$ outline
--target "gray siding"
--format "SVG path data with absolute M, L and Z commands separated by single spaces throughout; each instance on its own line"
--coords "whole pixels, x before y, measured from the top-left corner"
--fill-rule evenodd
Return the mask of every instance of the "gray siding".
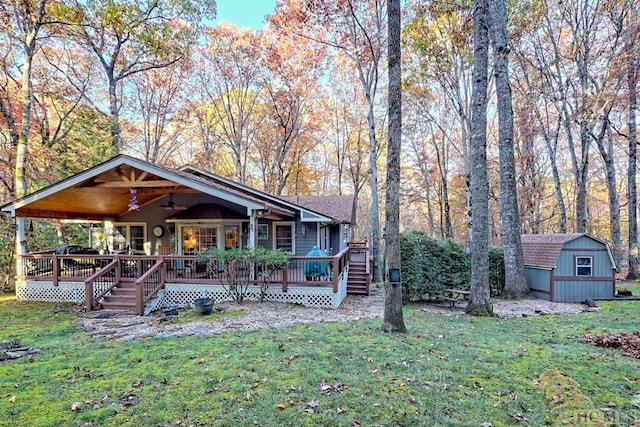
M 575 280 L 571 281 L 556 281 L 554 285 L 554 302 L 584 302 L 587 298 L 598 299 L 611 299 L 614 297 L 613 280 L 593 281 L 588 281 Z
M 296 255 L 303 256 L 307 254 L 314 246 L 317 246 L 318 237 L 317 234 L 317 228 L 316 223 L 304 223 L 302 224 L 298 222 L 296 225 Z M 302 234 L 302 227 L 304 224 L 306 228 L 304 237 Z
M 550 283 L 551 271 L 539 268 L 525 267 L 525 276 L 529 287 L 532 291 L 532 295 L 538 298 L 549 300 L 550 298 Z
M 556 262 L 556 267 L 554 271 L 525 267 L 526 280 L 534 296 L 556 302 L 570 302 L 575 303 L 584 302 L 587 298 L 598 299 L 612 299 L 614 295 L 615 272 L 605 244 L 587 236 L 583 236 L 564 244 Z M 588 277 L 582 277 L 576 276 L 576 256 L 587 256 L 592 258 L 592 275 Z M 553 285 L 551 286 L 550 278 L 553 277 Z
M 607 250 L 604 244 L 584 236 L 573 241 L 566 243 L 560 254 L 557 263 L 556 276 L 575 276 L 575 262 L 574 260 L 576 256 L 589 256 L 593 257 L 593 277 L 610 277 L 613 275 L 611 262 L 608 256 Z
M 341 227 L 338 223 L 338 225 L 332 225 L 330 228 L 330 236 L 331 244 L 330 248 L 333 254 L 339 253 L 341 248 Z

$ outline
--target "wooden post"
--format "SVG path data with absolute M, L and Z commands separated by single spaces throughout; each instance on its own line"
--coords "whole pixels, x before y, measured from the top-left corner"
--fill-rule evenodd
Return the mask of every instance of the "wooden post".
M 164 256 L 161 256 L 160 258 L 162 262 L 162 266 L 160 270 L 160 281 L 163 285 L 166 283 L 167 273 L 167 265 L 165 261 L 164 260 Z
M 60 265 L 59 260 L 55 252 L 52 256 L 52 264 L 53 284 L 54 286 L 58 286 L 58 284 L 60 273 Z
M 138 283 L 136 280 L 135 284 L 136 296 L 136 313 L 141 316 L 144 314 L 144 294 L 143 290 L 144 288 L 144 284 L 142 283 Z
M 339 257 L 334 257 L 334 259 L 332 267 L 333 272 L 332 273 L 333 293 L 337 293 L 339 289 L 339 285 L 340 259 Z
M 121 262 L 120 257 L 117 253 L 114 258 L 117 262 L 115 272 L 115 279 L 116 283 L 120 282 L 121 280 L 122 275 L 121 272 Z
M 286 266 L 282 271 L 282 289 L 283 293 L 289 292 L 288 291 L 288 266 Z
M 86 281 L 85 284 L 85 311 L 88 312 L 93 310 L 93 282 L 91 281 Z

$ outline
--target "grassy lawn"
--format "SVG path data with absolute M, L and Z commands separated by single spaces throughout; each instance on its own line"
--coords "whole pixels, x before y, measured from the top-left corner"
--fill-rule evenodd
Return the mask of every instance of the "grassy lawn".
M 576 335 L 638 331 L 640 302 L 601 302 L 602 312 L 573 315 L 530 317 L 513 320 L 427 313 L 422 305 L 405 307 L 405 321 L 411 332 L 402 336 L 379 333 L 380 319 L 223 334 L 211 337 L 148 339 L 129 342 L 95 340 L 73 326 L 73 314 L 52 304 L 19 303 L 11 296 L 0 296 L 0 340 L 19 340 L 23 345 L 38 348 L 42 351 L 27 358 L 0 364 L 0 426 L 241 426 L 248 425 L 271 426 L 478 426 L 486 422 L 496 426 L 516 425 L 527 426 L 555 425 L 562 413 L 562 402 L 547 403 L 541 375 L 555 368 L 578 384 L 579 390 L 601 417 L 600 408 L 608 408 L 607 425 L 632 425 L 640 422 L 640 366 L 638 360 L 580 342 Z M 586 425 L 589 412 L 574 425 Z

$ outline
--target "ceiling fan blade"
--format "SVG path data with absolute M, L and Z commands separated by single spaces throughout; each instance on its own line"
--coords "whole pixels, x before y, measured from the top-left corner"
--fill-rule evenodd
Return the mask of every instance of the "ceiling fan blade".
M 167 210 L 183 210 L 187 209 L 187 206 L 181 205 L 176 204 L 173 200 L 173 193 L 170 193 L 170 199 L 168 203 L 166 205 L 162 204 L 159 206 Z

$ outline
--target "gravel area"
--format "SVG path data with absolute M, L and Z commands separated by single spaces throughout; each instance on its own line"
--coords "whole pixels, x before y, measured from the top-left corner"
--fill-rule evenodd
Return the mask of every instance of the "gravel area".
M 348 296 L 339 309 L 328 309 L 312 308 L 282 303 L 265 302 L 261 303 L 248 302 L 241 305 L 233 303 L 222 303 L 217 306 L 229 310 L 241 310 L 247 313 L 239 316 L 203 316 L 201 320 L 185 323 L 171 322 L 169 317 L 162 311 L 146 316 L 125 315 L 117 312 L 110 312 L 103 310 L 80 314 L 75 325 L 99 339 L 117 339 L 126 340 L 197 335 L 213 335 L 227 332 L 265 328 L 279 328 L 308 323 L 339 322 L 353 321 L 368 318 L 382 318 L 384 310 L 384 290 L 375 288 L 370 296 Z M 528 316 L 559 314 L 574 314 L 589 310 L 586 305 L 553 303 L 538 299 L 529 299 L 514 301 L 493 300 L 494 312 L 497 317 L 507 319 Z M 455 315 L 464 314 L 464 304 L 457 303 L 455 308 L 425 303 L 422 309 L 426 314 Z

